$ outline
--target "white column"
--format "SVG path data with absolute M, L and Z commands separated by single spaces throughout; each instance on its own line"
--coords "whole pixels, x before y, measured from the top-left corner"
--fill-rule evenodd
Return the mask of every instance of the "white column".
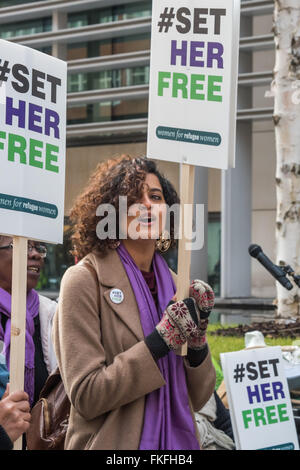
M 67 13 L 65 12 L 53 11 L 52 16 L 52 31 L 58 31 L 62 29 L 66 29 L 67 27 Z M 52 46 L 52 55 L 63 60 L 67 60 L 67 44 L 63 43 L 54 42 Z
M 248 248 L 251 242 L 251 227 L 252 211 L 251 188 L 252 162 L 252 122 L 241 121 L 237 123 L 236 144 L 236 165 L 234 169 L 222 170 L 221 223 L 221 298 L 251 297 L 251 261 L 248 252 Z M 238 87 L 238 109 L 252 108 L 252 87 Z M 239 73 L 251 72 L 253 67 L 251 51 L 239 52 Z M 253 32 L 253 26 L 252 17 L 241 15 L 240 36 L 251 36 Z
M 199 204 L 204 205 L 204 215 L 203 226 L 199 227 L 198 230 L 203 230 L 204 236 L 204 245 L 202 249 L 192 251 L 191 256 L 191 268 L 190 275 L 191 279 L 199 279 L 207 281 L 207 264 L 208 260 L 207 245 L 208 211 L 208 169 L 203 167 L 195 167 L 194 201 L 194 205 Z M 197 230 L 196 229 L 195 217 L 194 216 L 193 225 L 193 231 Z
M 222 171 L 222 187 L 221 242 L 221 297 L 251 297 L 251 260 L 248 252 L 248 248 L 251 242 L 251 217 L 252 213 L 251 188 L 251 155 L 252 127 L 251 122 L 238 122 L 237 127 L 236 158 L 236 168 Z

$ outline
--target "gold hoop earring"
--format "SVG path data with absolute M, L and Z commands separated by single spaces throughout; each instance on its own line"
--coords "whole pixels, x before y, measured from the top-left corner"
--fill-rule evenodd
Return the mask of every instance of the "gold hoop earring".
M 171 243 L 170 234 L 166 231 L 164 231 L 160 236 L 160 237 L 156 242 L 156 249 L 163 253 L 167 252 L 170 247 Z
M 120 245 L 120 241 L 116 240 L 117 241 L 112 241 L 110 244 L 110 248 L 113 249 L 117 249 Z

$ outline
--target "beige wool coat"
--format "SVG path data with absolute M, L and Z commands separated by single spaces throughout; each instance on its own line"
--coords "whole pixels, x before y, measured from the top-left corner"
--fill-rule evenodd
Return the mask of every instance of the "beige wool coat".
M 145 396 L 166 384 L 154 359 L 145 343 L 136 300 L 128 278 L 118 254 L 115 250 L 110 250 L 104 258 L 92 253 L 85 257 L 81 262 L 67 270 L 62 280 L 59 302 L 54 320 L 53 331 L 54 346 L 65 388 L 71 403 L 70 419 L 65 448 L 77 450 L 138 450 L 143 426 Z M 191 368 L 185 358 L 184 362 L 191 409 L 198 410 L 207 402 L 213 392 L 215 384 L 215 371 L 209 354 L 199 367 Z M 120 289 L 124 295 L 124 300 L 118 304 L 111 302 L 110 293 L 113 288 Z

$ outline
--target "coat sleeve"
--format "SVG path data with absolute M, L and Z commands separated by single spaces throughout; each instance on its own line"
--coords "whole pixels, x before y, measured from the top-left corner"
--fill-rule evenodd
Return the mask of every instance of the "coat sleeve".
M 67 394 L 73 406 L 85 419 L 89 420 L 129 403 L 163 386 L 165 382 L 149 350 L 144 341 L 140 341 L 129 349 L 117 355 L 112 363 L 107 366 L 105 351 L 101 342 L 101 318 L 98 281 L 84 265 L 76 265 L 67 270 L 62 281 L 58 307 L 54 318 L 53 329 L 53 341 L 60 371 Z
M 0 424 L 0 450 L 12 450 L 13 448 L 13 444 L 9 437 L 2 426 Z
M 187 385 L 189 394 L 194 411 L 199 411 L 206 403 L 214 392 L 216 381 L 216 372 L 211 359 L 211 355 L 209 351 L 207 355 L 203 362 L 197 367 L 191 367 L 187 359 L 184 359 L 185 371 L 186 369 Z

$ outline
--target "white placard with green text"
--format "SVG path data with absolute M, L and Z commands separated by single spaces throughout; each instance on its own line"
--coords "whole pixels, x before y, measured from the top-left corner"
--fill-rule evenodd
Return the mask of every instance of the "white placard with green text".
M 299 446 L 286 376 L 285 375 L 281 350 L 280 346 L 274 346 L 221 354 L 221 359 L 236 447 L 240 450 L 298 450 Z
M 63 237 L 66 139 L 66 90 L 67 66 L 65 62 L 27 47 L 5 41 L 0 39 L 0 233 L 53 243 L 62 243 Z
M 151 158 L 207 167 L 223 169 L 234 167 L 235 156 L 236 114 L 239 41 L 240 0 L 176 0 L 164 0 L 153 3 L 152 23 L 148 134 L 147 156 Z

